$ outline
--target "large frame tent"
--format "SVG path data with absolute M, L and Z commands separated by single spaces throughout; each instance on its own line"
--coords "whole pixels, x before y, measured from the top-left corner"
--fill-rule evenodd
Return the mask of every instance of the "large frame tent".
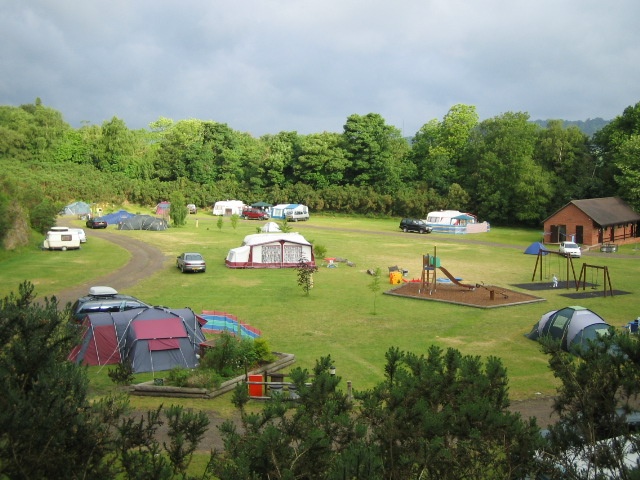
M 87 315 L 82 323 L 83 333 L 81 341 L 72 351 L 69 356 L 70 361 L 87 365 L 107 365 L 127 362 L 131 364 L 134 373 L 163 371 L 178 367 L 193 368 L 198 365 L 198 351 L 205 338 L 196 315 L 191 309 L 168 309 L 160 307 L 147 307 L 134 309 L 122 312 L 106 312 Z

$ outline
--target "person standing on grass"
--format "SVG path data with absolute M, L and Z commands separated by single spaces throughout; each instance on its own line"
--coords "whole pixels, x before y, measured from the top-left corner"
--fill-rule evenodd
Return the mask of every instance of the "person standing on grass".
M 554 274 L 552 278 L 552 286 L 553 288 L 557 288 L 558 286 L 558 279 L 556 275 Z

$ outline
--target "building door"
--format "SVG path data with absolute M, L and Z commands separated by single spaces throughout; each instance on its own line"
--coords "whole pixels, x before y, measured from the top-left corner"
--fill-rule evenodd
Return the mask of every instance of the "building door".
M 559 243 L 559 226 L 557 225 L 551 225 L 550 243 Z
M 584 238 L 583 237 L 584 235 L 583 230 L 583 226 L 579 225 L 577 225 L 576 228 L 576 240 L 575 238 L 576 243 L 581 244 L 585 243 L 584 242 Z

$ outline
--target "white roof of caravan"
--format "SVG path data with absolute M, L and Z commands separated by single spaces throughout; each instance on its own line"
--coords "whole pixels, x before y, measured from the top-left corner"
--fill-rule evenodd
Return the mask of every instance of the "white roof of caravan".
M 279 204 L 272 207 L 274 209 L 291 209 L 295 208 L 299 206 L 304 206 L 301 204 L 294 203 L 292 204 Z
M 440 211 L 433 211 L 428 213 L 428 217 L 432 216 L 437 217 L 455 217 L 463 214 L 464 213 L 457 210 L 442 210 Z
M 311 245 L 300 233 L 289 233 L 275 232 L 273 233 L 264 233 L 247 235 L 243 241 L 243 245 L 258 245 L 276 242 L 284 240 L 289 242 L 306 245 Z
M 243 206 L 244 204 L 244 202 L 239 200 L 226 200 L 222 201 L 219 201 L 215 202 L 214 206 L 217 205 L 234 205 Z

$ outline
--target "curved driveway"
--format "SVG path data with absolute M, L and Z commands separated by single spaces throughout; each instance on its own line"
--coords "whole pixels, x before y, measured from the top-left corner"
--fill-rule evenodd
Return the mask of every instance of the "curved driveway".
M 110 233 L 108 229 L 87 229 L 90 233 L 89 237 L 96 237 L 105 239 L 129 251 L 131 255 L 130 261 L 121 268 L 106 275 L 91 280 L 91 283 L 67 289 L 56 293 L 56 297 L 61 305 L 77 300 L 81 296 L 86 295 L 90 286 L 99 285 L 104 285 L 112 287 L 119 291 L 132 287 L 140 281 L 152 275 L 162 268 L 167 258 L 164 253 L 155 247 L 139 240 Z M 65 224 L 62 220 L 59 224 Z

